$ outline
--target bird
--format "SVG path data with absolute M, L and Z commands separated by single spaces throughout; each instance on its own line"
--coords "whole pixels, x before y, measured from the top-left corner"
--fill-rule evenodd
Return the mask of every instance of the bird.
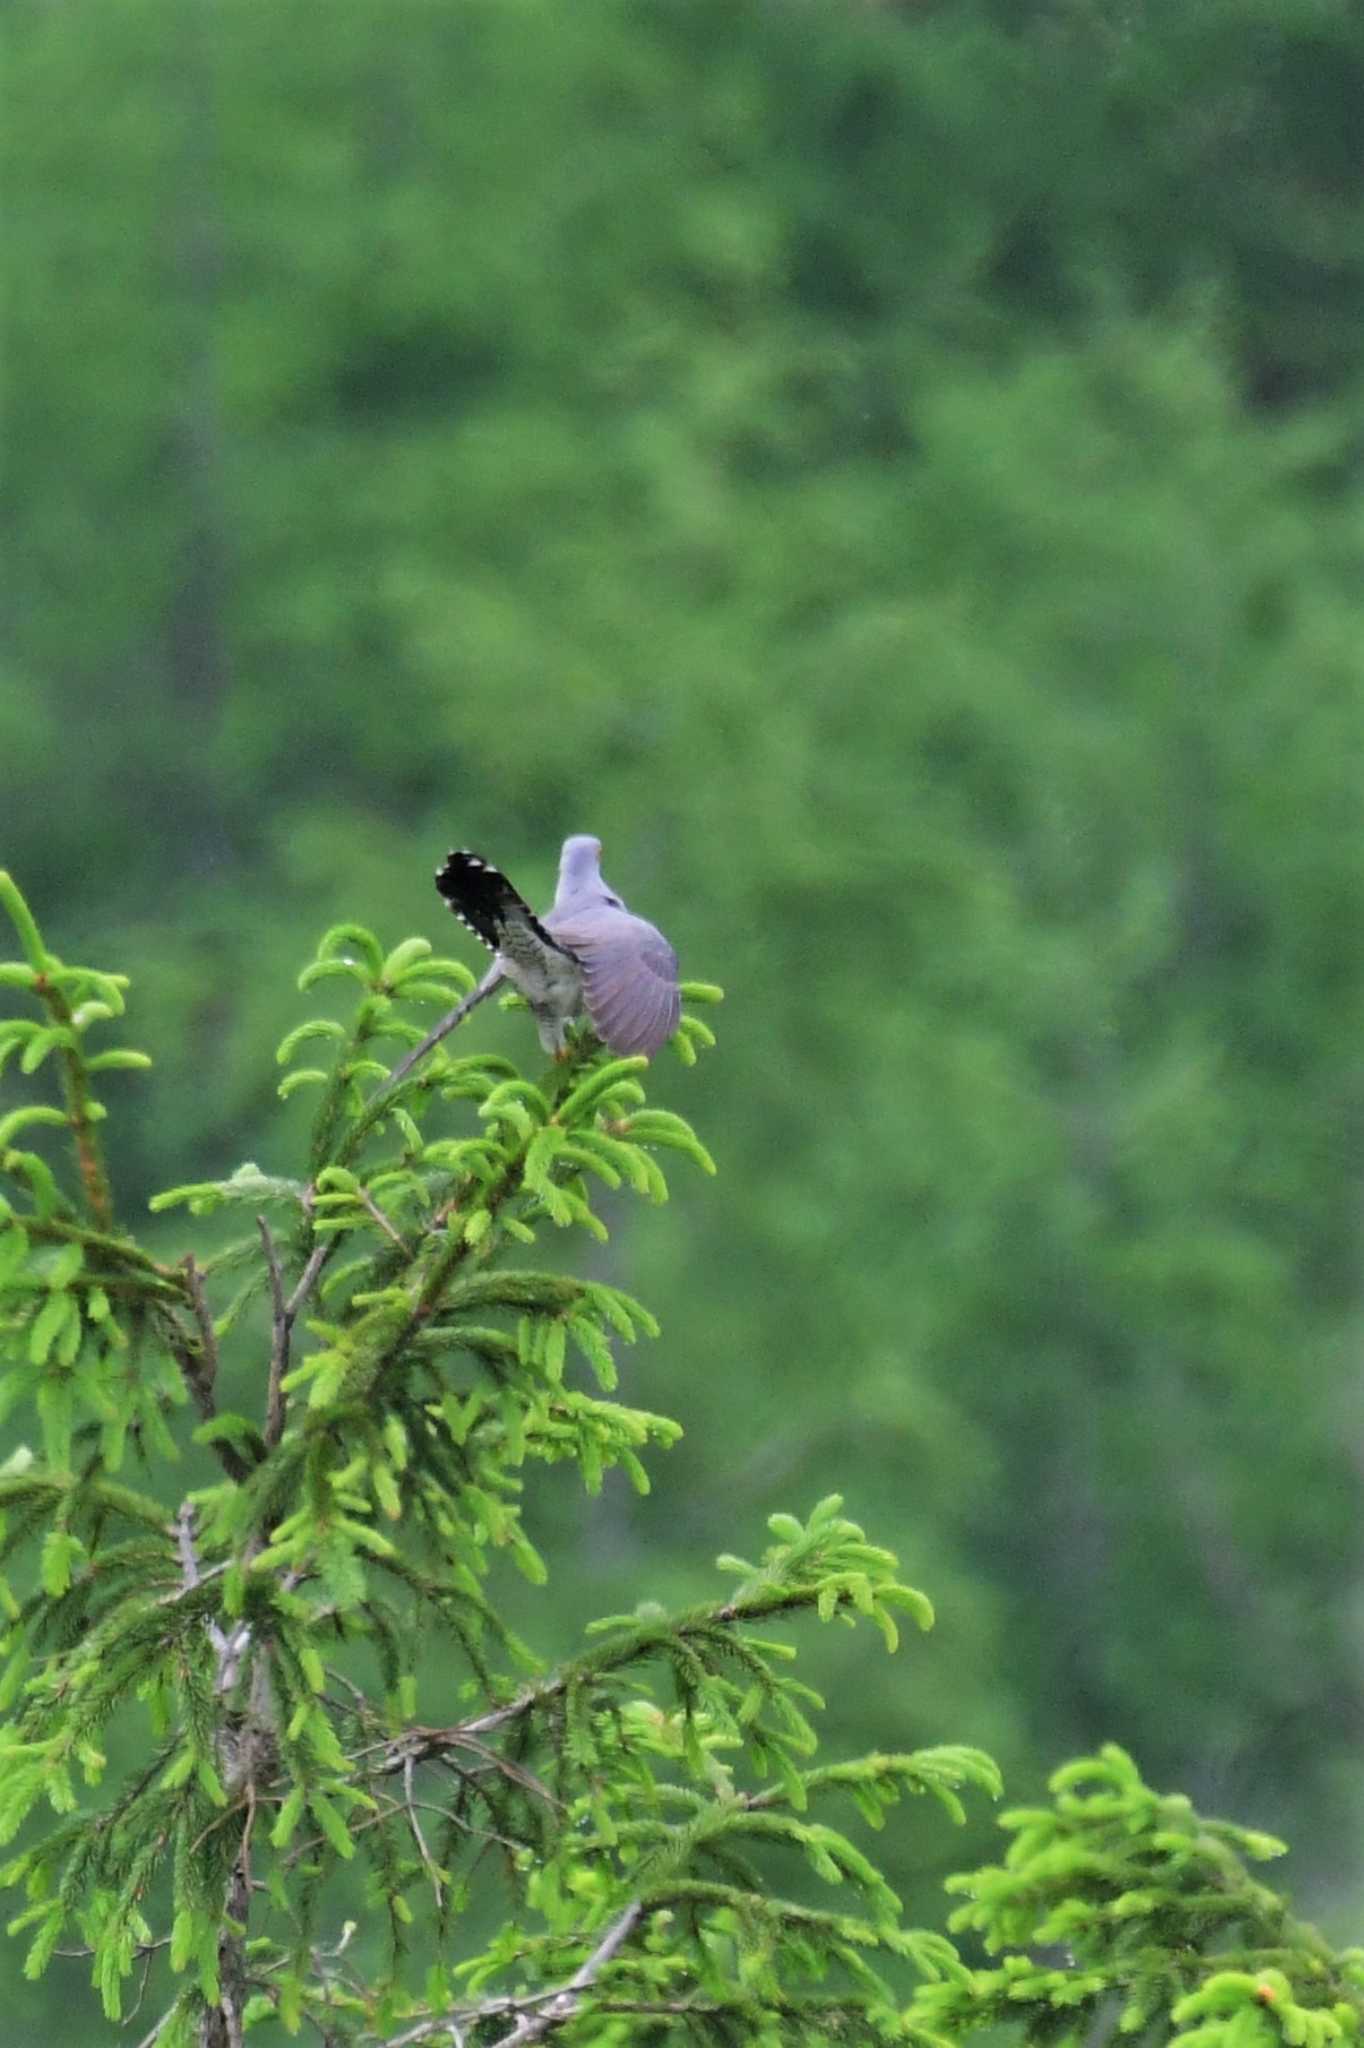
M 454 914 L 495 955 L 491 967 L 474 989 L 390 1075 L 390 1085 L 484 1000 L 506 983 L 523 996 L 535 1017 L 542 1048 L 559 1060 L 568 1054 L 568 1025 L 584 1014 L 606 1048 L 619 1055 L 656 1053 L 678 1028 L 681 1003 L 676 952 L 655 926 L 630 912 L 601 876 L 599 838 L 579 833 L 563 841 L 554 904 L 539 918 L 503 873 L 479 854 L 466 849 L 452 850 L 436 873 L 436 887 Z

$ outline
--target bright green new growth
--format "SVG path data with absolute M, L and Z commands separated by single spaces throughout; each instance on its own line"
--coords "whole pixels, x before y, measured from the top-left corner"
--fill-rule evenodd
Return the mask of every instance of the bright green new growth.
M 353 1020 L 309 1019 L 283 1041 L 281 1094 L 319 1089 L 307 1173 L 294 1179 L 254 1167 L 162 1195 L 154 1208 L 246 1214 L 243 1234 L 170 1264 L 141 1247 L 116 1215 L 95 1079 L 144 1056 L 88 1049 L 90 1032 L 122 1012 L 124 978 L 61 964 L 8 875 L 0 878 L 24 960 L 0 966 L 0 983 L 38 1012 L 0 1020 L 0 1066 L 60 1079 L 61 1104 L 29 1103 L 0 1121 L 0 1410 L 23 1439 L 0 1472 L 5 1561 L 0 1822 L 30 1976 L 60 1957 L 91 1974 L 108 2019 L 154 2013 L 143 2046 L 220 2048 L 309 2026 L 336 2048 L 530 2044 L 948 2042 L 1011 2019 L 1042 2044 L 1125 2032 L 1195 2048 L 1319 2048 L 1358 2033 L 1364 1961 L 1334 1953 L 1243 1867 L 1278 1846 L 1151 1793 L 1119 1750 L 1058 1774 L 1055 1807 L 1011 1816 L 1007 1864 L 954 1882 L 970 1896 L 953 1925 L 1007 1954 L 998 1968 L 970 1969 L 944 1935 L 905 1928 L 900 1902 L 848 1827 L 880 1828 L 904 1794 L 929 1795 L 960 1821 L 962 1787 L 1000 1790 L 990 1758 L 964 1745 L 818 1762 L 814 1692 L 791 1674 L 790 1621 L 871 1621 L 894 1651 L 900 1613 L 929 1628 L 932 1608 L 830 1496 L 805 1520 L 774 1514 L 762 1559 L 719 1558 L 728 1589 L 680 1614 L 649 1605 L 596 1623 L 582 1652 L 548 1671 L 510 1631 L 494 1597 L 500 1552 L 536 1584 L 548 1575 L 520 1520 L 525 1467 L 570 1460 L 593 1492 L 613 1465 L 647 1491 L 646 1453 L 677 1436 L 675 1423 L 616 1400 L 615 1346 L 657 1332 L 648 1311 L 617 1288 L 547 1270 L 536 1252 L 549 1225 L 603 1234 L 599 1190 L 667 1199 L 660 1152 L 715 1170 L 686 1121 L 647 1103 L 644 1060 L 610 1058 L 589 1038 L 537 1084 L 494 1055 L 442 1050 L 395 1087 L 378 1049 L 420 1040 L 408 1004 L 450 1004 L 469 975 L 415 938 L 387 953 L 357 925 L 329 931 L 300 983 L 358 983 Z M 220 1369 L 241 1360 L 251 1413 L 221 1406 Z M 178 1466 L 190 1435 L 217 1472 L 187 1491 Z M 687 1015 L 674 1045 L 689 1062 L 713 1035 Z M 417 1663 L 434 1642 L 443 1646 L 439 1691 Z M 831 1905 L 811 1905 L 809 1874 L 838 1891 Z
M 979 2028 L 1022 2021 L 1029 2041 L 1079 2044 L 1121 2035 L 1188 2048 L 1321 2048 L 1358 2039 L 1364 2019 L 1364 1948 L 1336 1952 L 1245 1867 L 1284 1854 L 1284 1845 L 1268 1834 L 1200 1817 L 1184 1796 L 1161 1796 L 1145 1785 L 1131 1757 L 1111 1743 L 1099 1755 L 1064 1766 L 1051 1780 L 1052 1805 L 1004 1814 L 1002 1824 L 1013 1838 L 1004 1863 L 948 1881 L 968 1901 L 952 1915 L 951 1928 L 983 1938 L 1003 1963 L 922 1986 L 913 2005 L 913 2019 L 939 2038 L 959 2039 Z
M 931 1609 L 830 1497 L 805 1522 L 779 1515 L 761 1561 L 720 1560 L 736 1583 L 684 1614 L 641 1610 L 597 1624 L 582 1654 L 546 1672 L 503 1623 L 491 1592 L 499 1552 L 537 1583 L 547 1570 L 521 1525 L 523 1471 L 535 1461 L 572 1460 L 590 1491 L 614 1465 L 647 1491 L 646 1451 L 675 1437 L 675 1423 L 616 1400 L 615 1346 L 657 1331 L 649 1312 L 617 1288 L 547 1269 L 538 1247 L 548 1226 L 604 1233 L 595 1190 L 666 1199 L 665 1155 L 715 1169 L 687 1123 L 646 1101 L 644 1060 L 608 1058 L 589 1038 L 537 1085 L 497 1056 L 441 1051 L 395 1088 L 380 1053 L 418 1040 L 409 1005 L 453 1002 L 470 976 L 415 938 L 388 953 L 359 926 L 329 931 L 301 984 L 346 977 L 358 985 L 353 1021 L 309 1020 L 282 1043 L 283 1089 L 319 1089 L 307 1174 L 294 1180 L 253 1167 L 160 1196 L 153 1207 L 244 1211 L 243 1235 L 165 1264 L 115 1222 L 93 1077 L 139 1056 L 91 1053 L 87 1034 L 122 1008 L 122 981 L 57 962 L 10 881 L 0 884 L 27 958 L 0 976 L 44 1013 L 0 1023 L 0 1046 L 34 1075 L 59 1060 L 64 1104 L 19 1108 L 0 1125 L 6 1199 L 0 1257 L 5 1411 L 41 1438 L 9 1459 L 0 1487 L 18 1592 L 8 1593 L 0 1831 L 22 1843 L 2 1880 L 24 1890 L 29 1973 L 85 1950 L 108 2018 L 125 2013 L 149 1964 L 162 2044 L 235 2041 L 259 2023 L 314 2024 L 329 2042 L 575 2038 L 654 2039 L 671 2024 L 751 2040 L 899 2037 L 903 2020 L 878 1960 L 904 1958 L 931 1974 L 959 1967 L 944 1939 L 903 1929 L 898 1899 L 838 1819 L 858 1812 L 876 1827 L 903 1793 L 931 1794 L 959 1816 L 959 1787 L 998 1789 L 993 1765 L 968 1747 L 815 1764 L 814 1693 L 791 1675 L 780 1625 L 799 1616 L 873 1622 L 893 1649 L 899 1612 L 928 1627 Z M 440 1720 L 418 1719 L 416 1651 L 438 1636 L 448 1645 Z M 164 1494 L 189 1423 L 220 1469 L 217 1482 Z M 134 1709 L 139 1762 L 105 1791 L 105 1723 Z M 220 1407 L 218 1375 L 231 1345 L 256 1358 L 252 1412 Z M 826 1911 L 780 1896 L 776 1876 L 792 1860 L 846 1895 Z M 58 1162 L 20 1147 L 33 1131 L 74 1142 L 80 1192 L 65 1191 Z M 714 1040 L 688 1015 L 675 1042 L 684 1059 Z

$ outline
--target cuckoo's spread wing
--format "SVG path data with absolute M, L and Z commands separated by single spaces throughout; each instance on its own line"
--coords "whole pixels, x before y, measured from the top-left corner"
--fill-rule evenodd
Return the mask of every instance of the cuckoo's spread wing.
M 554 914 L 546 921 L 554 941 L 576 956 L 582 970 L 583 1003 L 595 1031 L 607 1047 L 618 1054 L 655 1054 L 677 1028 L 681 1007 L 676 954 L 654 926 L 614 906 Z

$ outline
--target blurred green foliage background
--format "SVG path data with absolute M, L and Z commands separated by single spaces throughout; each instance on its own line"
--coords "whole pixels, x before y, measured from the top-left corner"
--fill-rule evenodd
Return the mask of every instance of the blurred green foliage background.
M 721 1180 L 619 1225 L 602 1267 L 661 1311 L 663 1340 L 629 1359 L 628 1397 L 685 1423 L 649 1501 L 543 1485 L 532 1516 L 558 1567 L 526 1624 L 564 1648 L 589 1614 L 710 1584 L 709 1558 L 834 1487 L 940 1605 L 937 1634 L 890 1663 L 821 1644 L 833 1749 L 965 1739 L 997 1752 L 1019 1797 L 1065 1752 L 1111 1737 L 1206 1806 L 1290 1833 L 1300 1898 L 1339 1920 L 1364 1881 L 1364 1391 L 1360 1379 L 1364 778 L 1364 14 L 1352 0 L 715 0 L 83 1 L 11 0 L 4 17 L 6 451 L 0 637 L 0 847 L 63 953 L 134 973 L 132 1032 L 158 1066 L 109 1090 L 128 1214 L 160 1184 L 288 1159 L 304 1112 L 275 1103 L 271 1048 L 302 1011 L 292 977 L 323 925 L 342 916 L 459 945 L 429 881 L 447 846 L 474 845 L 546 900 L 563 833 L 598 831 L 612 883 L 675 938 L 686 970 L 727 984 L 720 1055 L 666 1085 L 720 1158 Z M 942 1831 L 906 1822 L 887 1863 L 922 1906 Z M 526 1019 L 482 1013 L 468 1031 L 525 1049 Z

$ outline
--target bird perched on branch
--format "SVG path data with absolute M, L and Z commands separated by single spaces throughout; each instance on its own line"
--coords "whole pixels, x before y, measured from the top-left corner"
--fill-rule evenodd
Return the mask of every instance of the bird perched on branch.
M 523 996 L 535 1016 L 542 1047 L 557 1058 L 565 1054 L 568 1024 L 584 1013 L 601 1041 L 615 1054 L 656 1053 L 678 1027 L 681 1004 L 675 951 L 653 925 L 629 912 L 601 876 L 599 839 L 581 834 L 564 841 L 554 904 L 539 918 L 505 876 L 475 852 L 452 851 L 436 875 L 436 886 L 454 913 L 496 956 L 481 982 L 394 1071 L 393 1082 L 500 986 L 508 984 Z

